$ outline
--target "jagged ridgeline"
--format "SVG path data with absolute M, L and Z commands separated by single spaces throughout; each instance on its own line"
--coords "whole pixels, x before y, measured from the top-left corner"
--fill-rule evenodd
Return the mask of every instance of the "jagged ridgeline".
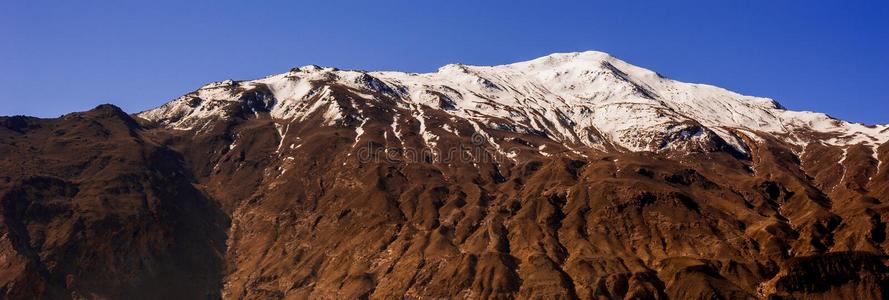
M 597 51 L 551 55 L 524 62 L 498 66 L 446 65 L 434 73 L 369 72 L 307 66 L 257 80 L 215 82 L 152 110 L 130 115 L 110 105 L 53 119 L 0 117 L 0 292 L 7 298 L 375 298 L 656 298 L 885 298 L 889 280 L 886 263 L 887 203 L 889 199 L 889 127 L 844 122 L 820 113 L 789 111 L 771 99 L 741 95 L 714 86 L 678 82 Z

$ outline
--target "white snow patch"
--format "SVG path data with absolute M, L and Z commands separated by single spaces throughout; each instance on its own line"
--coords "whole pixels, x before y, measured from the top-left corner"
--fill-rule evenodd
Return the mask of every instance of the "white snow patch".
M 356 135 L 352 148 L 353 148 L 358 144 L 361 137 L 365 132 L 364 127 L 367 122 L 368 118 L 364 118 L 366 119 L 363 119 L 360 125 L 355 129 Z
M 837 184 L 832 187 L 832 191 L 836 189 L 836 187 L 842 184 L 845 179 L 847 171 L 847 169 L 844 163 L 847 157 L 848 151 L 848 147 L 844 147 L 843 150 L 841 158 L 838 162 L 838 163 L 842 169 L 842 174 Z

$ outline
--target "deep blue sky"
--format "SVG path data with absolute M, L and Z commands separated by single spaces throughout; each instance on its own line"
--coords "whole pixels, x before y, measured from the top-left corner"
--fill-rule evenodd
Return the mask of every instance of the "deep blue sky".
M 373 70 L 432 71 L 447 63 L 490 65 L 526 60 L 554 52 L 600 50 L 678 80 L 713 84 L 746 94 L 772 97 L 791 109 L 820 111 L 848 120 L 869 123 L 889 123 L 889 1 L 610 1 L 596 4 L 591 1 L 482 1 L 189 1 L 82 1 L 0 0 L 0 115 L 23 114 L 49 117 L 72 111 L 85 110 L 101 103 L 115 103 L 131 113 L 154 107 L 209 82 L 227 79 L 251 79 L 285 71 L 294 66 L 309 64 Z

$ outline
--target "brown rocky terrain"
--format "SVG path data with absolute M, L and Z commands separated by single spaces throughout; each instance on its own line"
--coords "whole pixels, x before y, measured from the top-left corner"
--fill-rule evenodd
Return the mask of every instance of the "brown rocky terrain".
M 504 126 L 482 126 L 449 113 L 459 101 L 440 94 L 436 101 L 405 106 L 396 86 L 368 77 L 373 88 L 361 89 L 332 80 L 314 83 L 328 94 L 308 97 L 303 108 L 326 99 L 339 106 L 340 117 L 331 120 L 323 108 L 289 120 L 277 117 L 274 109 L 284 101 L 266 85 L 232 85 L 235 101 L 213 102 L 198 95 L 188 101 L 191 108 L 212 104 L 225 113 L 190 122 L 188 129 L 171 126 L 188 117 L 174 109 L 159 119 L 150 114 L 128 115 L 110 104 L 49 120 L 17 116 L 0 119 L 0 298 L 106 298 L 349 299 L 451 299 L 632 299 L 884 299 L 889 291 L 889 268 L 886 261 L 889 190 L 889 143 L 839 145 L 823 142 L 835 137 L 805 128 L 791 132 L 808 140 L 800 145 L 786 135 L 750 129 L 725 128 L 743 141 L 741 149 L 709 131 L 712 126 L 690 121 L 681 125 L 713 138 L 693 140 L 678 136 L 642 136 L 655 150 L 632 150 L 615 141 L 596 147 L 565 142 L 553 134 Z M 608 134 L 591 132 L 591 140 L 604 139 Z M 492 116 L 492 123 L 510 123 Z M 543 118 L 555 124 L 566 120 Z

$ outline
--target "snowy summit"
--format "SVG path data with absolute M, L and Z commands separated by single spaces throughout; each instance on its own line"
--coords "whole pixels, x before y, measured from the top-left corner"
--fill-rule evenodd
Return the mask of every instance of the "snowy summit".
M 889 129 L 886 125 L 870 126 L 838 120 L 821 113 L 793 111 L 785 109 L 772 99 L 743 95 L 710 85 L 687 83 L 665 78 L 653 71 L 632 65 L 603 52 L 556 53 L 528 61 L 496 66 L 445 65 L 434 73 L 370 72 L 311 66 L 295 68 L 289 72 L 255 80 L 212 83 L 153 110 L 142 112 L 138 116 L 178 130 L 200 130 L 213 120 L 231 118 L 238 107 L 248 107 L 256 117 L 262 114 L 285 123 L 302 121 L 320 115 L 326 126 L 356 126 L 358 133 L 371 116 L 349 103 L 364 102 L 372 106 L 383 107 L 390 112 L 394 132 L 399 119 L 412 118 L 420 123 L 420 134 L 427 143 L 434 143 L 435 135 L 423 126 L 430 110 L 446 113 L 456 122 L 469 122 L 482 136 L 495 129 L 543 136 L 570 148 L 615 149 L 622 151 L 668 151 L 715 143 L 727 145 L 740 153 L 747 153 L 749 144 L 769 136 L 782 139 L 801 148 L 815 140 L 836 146 L 858 144 L 874 147 L 889 140 Z M 347 102 L 336 91 L 336 86 L 350 90 Z M 347 117 L 365 121 L 354 124 L 343 122 Z

